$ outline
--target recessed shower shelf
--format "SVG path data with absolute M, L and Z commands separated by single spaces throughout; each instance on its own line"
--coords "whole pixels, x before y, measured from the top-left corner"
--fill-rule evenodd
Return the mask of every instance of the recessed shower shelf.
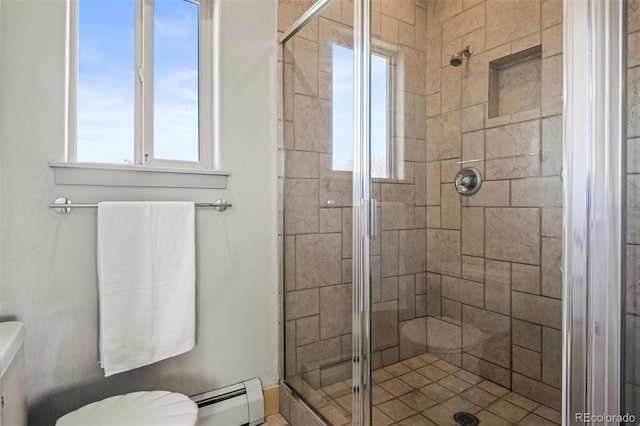
M 539 110 L 541 106 L 541 70 L 542 66 L 541 55 L 541 44 L 503 57 L 490 62 L 489 67 L 489 106 L 488 119 L 514 115 L 534 110 Z

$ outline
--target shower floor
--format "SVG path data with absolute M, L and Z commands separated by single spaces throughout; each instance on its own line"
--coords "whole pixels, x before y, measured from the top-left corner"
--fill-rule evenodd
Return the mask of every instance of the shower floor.
M 452 417 L 454 413 L 462 411 L 471 413 L 478 417 L 480 424 L 495 426 L 508 425 L 538 426 L 557 425 L 561 424 L 561 413 L 515 393 L 503 387 L 427 353 L 373 371 L 373 425 L 457 426 Z M 351 379 L 315 389 L 299 377 L 287 382 L 334 426 L 351 425 Z

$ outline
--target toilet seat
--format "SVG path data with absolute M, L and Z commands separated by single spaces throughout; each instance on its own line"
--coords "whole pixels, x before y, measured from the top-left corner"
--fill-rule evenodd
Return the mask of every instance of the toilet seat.
M 184 395 L 165 391 L 148 391 L 146 392 L 136 392 L 111 397 L 84 406 L 63 416 L 56 422 L 56 426 L 163 426 L 196 426 L 198 414 L 198 407 L 191 399 Z

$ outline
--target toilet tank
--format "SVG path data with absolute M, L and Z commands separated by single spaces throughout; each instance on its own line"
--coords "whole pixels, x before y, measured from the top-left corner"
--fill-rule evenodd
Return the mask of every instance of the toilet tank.
M 22 323 L 16 321 L 0 322 L 0 392 L 1 396 L 0 409 L 0 426 L 27 426 L 27 418 L 26 376 L 24 346 L 25 331 Z

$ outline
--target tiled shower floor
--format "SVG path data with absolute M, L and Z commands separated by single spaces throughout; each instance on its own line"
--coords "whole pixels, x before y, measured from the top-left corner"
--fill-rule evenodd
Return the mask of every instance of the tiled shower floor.
M 456 426 L 452 417 L 455 412 L 464 411 L 475 414 L 482 424 L 489 426 L 516 425 L 538 426 L 557 425 L 561 424 L 561 416 L 559 412 L 512 392 L 505 388 L 462 369 L 430 354 L 423 354 L 373 371 L 373 425 L 397 425 Z M 288 383 L 297 391 L 334 426 L 351 424 L 351 380 L 346 380 L 315 390 L 300 378 L 296 377 Z

